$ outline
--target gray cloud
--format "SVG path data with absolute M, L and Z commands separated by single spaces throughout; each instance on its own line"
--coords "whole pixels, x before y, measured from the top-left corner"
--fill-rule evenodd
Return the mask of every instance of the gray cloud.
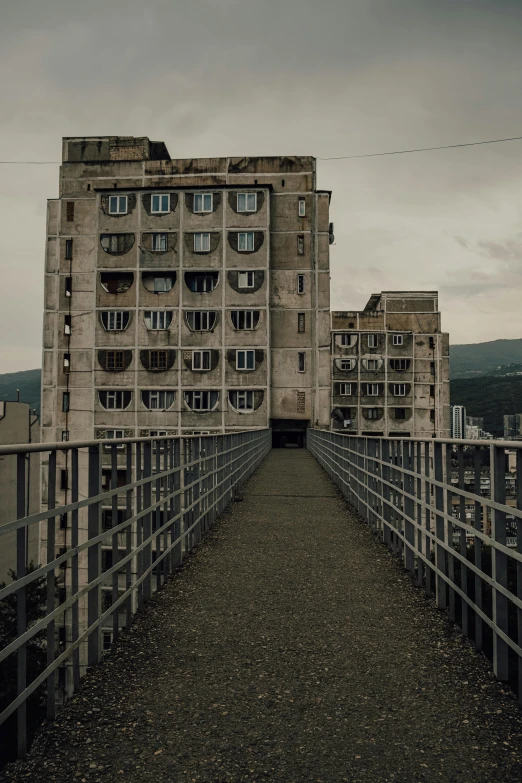
M 320 4 L 311 0 L 167 0 L 92 0 L 83 4 L 62 0 L 7 0 L 0 30 L 1 105 L 0 138 L 2 159 L 59 159 L 61 136 L 100 134 L 145 135 L 165 141 L 173 157 L 242 154 L 314 154 L 322 157 L 444 144 L 515 135 L 522 126 L 522 6 L 518 0 L 324 0 Z M 522 141 L 508 144 L 391 157 L 319 162 L 319 186 L 333 190 L 332 217 L 336 225 L 336 244 L 332 249 L 332 308 L 361 308 L 374 290 L 433 288 L 440 289 L 443 322 L 454 343 L 520 336 L 518 260 L 522 211 Z M 0 239 L 2 371 L 39 366 L 46 198 L 57 196 L 58 167 L 2 166 L 0 197 L 4 226 Z

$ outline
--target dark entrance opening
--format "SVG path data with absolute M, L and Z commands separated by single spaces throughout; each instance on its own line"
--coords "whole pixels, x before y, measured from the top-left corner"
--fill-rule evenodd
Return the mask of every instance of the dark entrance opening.
M 271 419 L 272 437 L 272 444 L 273 448 L 304 448 L 306 444 L 306 430 L 310 425 L 309 420 L 275 419 Z

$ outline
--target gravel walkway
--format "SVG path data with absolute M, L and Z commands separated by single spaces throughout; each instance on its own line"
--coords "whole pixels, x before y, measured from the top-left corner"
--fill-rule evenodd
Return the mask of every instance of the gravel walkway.
M 354 518 L 323 471 L 306 450 L 274 450 L 248 484 L 243 501 L 231 506 L 181 573 L 153 601 L 105 662 L 85 678 L 83 691 L 70 702 L 54 725 L 43 729 L 27 762 L 12 766 L 0 780 L 71 783 L 158 781 L 172 783 L 233 783 L 271 780 L 286 783 L 461 781 L 508 783 L 522 780 L 522 720 L 516 701 L 491 675 L 485 662 L 449 625 L 360 521 Z

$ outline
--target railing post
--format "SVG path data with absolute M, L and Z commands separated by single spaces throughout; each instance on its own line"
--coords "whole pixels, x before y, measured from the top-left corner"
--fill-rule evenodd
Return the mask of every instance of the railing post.
M 126 491 L 126 500 L 125 517 L 128 524 L 125 529 L 126 533 L 126 556 L 130 555 L 132 551 L 133 523 L 129 523 L 128 521 L 133 515 L 133 490 L 132 487 Z M 130 442 L 126 447 L 126 485 L 131 487 L 133 475 L 133 446 Z M 133 596 L 130 592 L 125 604 L 126 624 L 127 629 L 131 625 L 133 612 Z M 132 557 L 126 562 L 125 573 L 125 581 L 126 591 L 129 591 L 133 583 L 132 574 Z
M 435 563 L 436 567 L 442 574 L 446 575 L 445 556 L 445 552 L 444 547 L 439 544 L 438 541 L 444 541 L 444 533 L 445 529 L 444 518 L 440 512 L 444 512 L 444 490 L 442 486 L 435 486 L 435 505 L 436 509 L 435 524 L 435 530 L 437 542 L 435 548 Z M 443 447 L 441 443 L 436 442 L 434 445 L 434 476 L 435 480 L 442 483 L 444 479 L 443 460 Z M 436 578 L 436 601 L 438 609 L 445 610 L 447 606 L 447 587 L 445 579 L 437 573 Z
M 88 447 L 88 497 L 92 498 L 100 494 L 101 484 L 101 470 L 100 445 Z M 88 546 L 88 584 L 93 583 L 101 574 L 101 546 L 99 542 Z M 88 665 L 92 666 L 98 664 L 101 658 L 101 629 L 99 625 L 88 635 Z M 99 619 L 101 607 L 101 592 L 100 585 L 89 588 L 88 597 L 88 623 L 89 627 Z M 88 505 L 88 540 L 92 539 L 100 535 L 100 511 L 101 505 L 99 501 Z
M 508 655 L 508 644 L 497 634 L 497 628 L 508 635 L 508 602 L 506 597 L 493 586 L 493 621 L 496 626 L 493 630 L 493 661 L 494 673 L 499 680 L 506 682 L 509 678 Z M 505 504 L 505 456 L 503 447 L 491 446 L 490 468 L 491 472 L 491 490 L 492 498 L 496 503 Z M 492 577 L 495 583 L 507 589 L 507 555 L 494 547 L 492 554 Z M 506 546 L 506 525 L 505 512 L 493 508 L 492 513 L 492 539 L 496 543 Z
M 17 454 L 17 520 L 26 517 L 26 454 Z M 18 529 L 16 533 L 16 574 L 18 580 L 26 575 L 27 555 L 27 525 Z M 27 702 L 23 701 L 17 710 L 17 745 L 19 758 L 25 758 L 27 751 Z M 27 616 L 26 607 L 27 589 L 24 585 L 16 591 L 17 635 L 21 636 L 27 629 Z M 17 650 L 17 695 L 22 694 L 27 685 L 27 647 L 25 643 Z
M 74 448 L 71 452 L 71 503 L 77 503 L 79 498 L 79 460 L 78 449 Z M 80 688 L 80 650 L 78 646 L 73 652 L 72 657 L 72 680 L 73 692 L 77 692 Z M 79 558 L 77 553 L 72 556 L 71 563 L 71 591 L 72 595 L 77 595 L 79 588 Z M 77 598 L 71 608 L 71 637 L 73 644 L 79 637 L 79 604 Z M 78 518 L 78 509 L 71 511 L 71 547 L 74 551 L 77 547 L 79 543 Z
M 482 451 L 480 447 L 475 447 L 474 452 L 474 474 L 475 496 L 480 495 L 481 459 Z M 477 651 L 481 651 L 483 644 L 483 620 L 475 611 L 474 625 L 475 623 L 475 647 Z M 475 592 L 474 601 L 477 608 L 482 610 L 483 604 L 483 582 L 481 576 L 475 572 L 474 581 Z M 474 565 L 482 572 L 482 548 L 483 546 L 481 537 L 474 536 Z M 479 532 L 483 532 L 482 519 L 482 505 L 480 501 L 475 501 L 474 524 L 474 528 Z M 522 464 L 519 459 L 517 464 Z M 518 455 L 520 458 L 520 451 Z
M 431 565 L 431 557 L 435 550 L 432 546 L 431 531 L 432 533 L 432 515 L 431 511 L 432 505 L 432 493 L 434 498 L 435 496 L 430 480 L 432 473 L 432 460 L 433 462 L 432 445 L 429 441 L 424 444 L 424 471 L 423 476 L 424 498 L 426 505 L 424 512 L 424 523 L 425 533 L 424 552 L 426 559 L 425 576 L 427 597 L 431 597 L 433 593 L 433 571 Z
M 518 450 L 516 456 L 516 508 L 522 511 L 522 451 Z M 517 579 L 517 597 L 522 601 L 522 562 L 519 560 L 516 567 Z M 518 645 L 522 648 L 522 609 L 517 606 L 517 631 Z M 519 702 L 522 706 L 522 657 L 518 656 L 518 696 Z M 517 519 L 517 552 L 522 556 L 522 518 Z
M 143 518 L 143 540 L 145 541 L 151 537 L 152 531 L 152 513 L 150 510 L 152 503 L 152 455 L 151 442 L 144 442 L 143 455 L 143 477 L 147 480 L 143 486 L 143 498 L 144 510 L 149 509 Z M 145 573 L 152 563 L 152 542 L 150 541 L 144 546 L 143 553 L 143 573 Z M 143 599 L 145 602 L 151 598 L 151 584 L 152 583 L 151 572 L 144 578 L 143 585 Z
M 461 490 L 465 490 L 465 481 L 464 450 L 462 445 L 458 445 L 458 485 Z M 468 603 L 463 599 L 461 599 L 461 625 L 463 633 L 467 638 L 469 635 L 469 618 Z M 468 569 L 461 561 L 460 565 L 461 579 L 461 589 L 467 597 L 468 595 Z M 467 556 L 467 545 L 466 530 L 461 525 L 459 539 L 460 549 L 460 553 L 465 559 Z M 464 497 L 460 495 L 459 502 L 459 514 L 461 524 L 467 524 L 465 505 L 466 502 Z
M 117 448 L 114 444 L 110 446 L 111 466 L 111 488 L 118 487 L 118 476 L 117 463 L 118 457 Z M 113 533 L 111 538 L 112 560 L 113 567 L 119 560 L 119 551 L 118 542 L 119 533 Z M 118 524 L 118 494 L 114 494 L 111 499 L 111 510 L 112 522 L 111 526 L 114 527 Z M 119 589 L 119 575 L 117 570 L 112 575 L 112 583 L 111 600 L 113 605 L 117 601 Z M 119 633 L 119 624 L 118 620 L 119 610 L 113 610 L 112 618 L 113 632 L 113 642 L 117 641 Z
M 451 622 L 456 622 L 456 594 L 453 586 L 455 585 L 455 558 L 452 553 L 454 546 L 453 536 L 454 532 L 454 526 L 449 517 L 453 517 L 453 496 L 451 480 L 451 475 L 452 467 L 451 463 L 452 451 L 452 446 L 445 445 L 445 469 L 446 499 L 446 511 L 448 518 L 446 520 L 447 542 L 448 548 L 447 554 L 448 564 L 448 574 L 450 581 L 448 588 L 449 597 L 448 608 L 448 615 Z
M 405 555 L 404 560 L 406 569 L 413 575 L 415 568 L 415 531 L 413 523 L 415 504 L 413 499 L 404 494 L 404 503 L 403 507 L 404 515 L 404 527 Z M 413 454 L 412 456 L 413 443 L 409 441 L 403 441 L 403 470 L 413 471 Z M 403 480 L 404 492 L 411 496 L 414 494 L 414 480 L 412 476 L 403 472 Z
M 54 510 L 56 506 L 56 472 L 57 456 L 56 451 L 51 451 L 49 459 L 48 490 L 47 497 L 47 504 L 48 510 Z M 47 720 L 54 720 L 56 712 L 56 670 L 47 677 Z M 47 520 L 47 564 L 55 559 L 56 554 L 55 533 L 56 519 L 54 515 Z M 54 611 L 56 593 L 54 569 L 48 572 L 46 582 L 46 610 L 48 615 Z M 47 667 L 54 663 L 56 638 L 55 631 L 55 623 L 53 619 L 47 626 Z

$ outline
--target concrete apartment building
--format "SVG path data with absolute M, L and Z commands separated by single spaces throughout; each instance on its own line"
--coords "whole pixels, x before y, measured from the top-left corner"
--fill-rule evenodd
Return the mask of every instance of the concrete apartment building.
M 175 434 L 272 427 L 275 437 L 299 438 L 308 425 L 329 426 L 329 192 L 317 191 L 314 157 L 229 158 L 172 160 L 164 144 L 142 138 L 64 138 L 59 197 L 48 204 L 42 392 L 42 441 L 165 432 Z
M 373 293 L 363 311 L 331 312 L 331 362 L 332 404 L 331 427 L 349 434 L 414 437 L 448 437 L 450 428 L 449 405 L 449 335 L 442 332 L 437 292 L 397 292 Z
M 453 405 L 451 408 L 451 438 L 466 439 L 467 435 L 467 425 L 466 408 L 461 405 Z
M 504 438 L 509 439 L 520 439 L 522 436 L 522 414 L 509 414 L 503 416 L 504 430 Z
M 38 417 L 32 412 L 29 404 L 15 401 L 0 401 L 0 445 L 39 442 Z M 0 456 L 0 526 L 17 518 L 17 456 Z M 26 515 L 38 512 L 40 505 L 40 461 L 39 454 L 35 453 L 25 459 L 25 486 L 24 490 Z M 14 532 L 0 537 L 0 582 L 10 582 L 9 571 L 17 568 L 16 532 Z M 32 561 L 36 566 L 39 562 L 38 539 L 38 528 L 33 524 L 26 538 L 26 565 Z

